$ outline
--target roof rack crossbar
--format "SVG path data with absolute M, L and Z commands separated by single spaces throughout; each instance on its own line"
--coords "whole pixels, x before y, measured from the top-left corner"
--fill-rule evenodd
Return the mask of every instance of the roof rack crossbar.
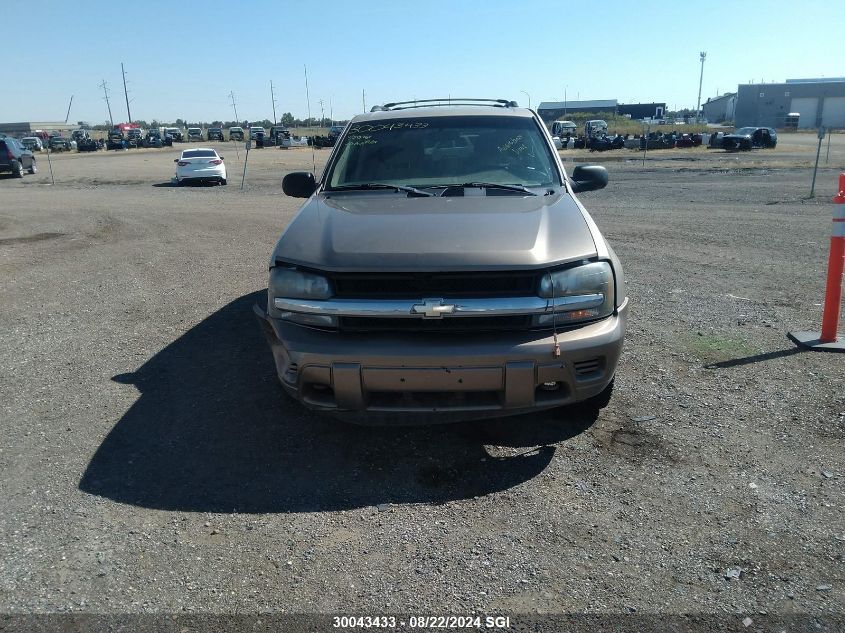
M 374 106 L 371 111 L 379 111 L 398 110 L 423 107 L 459 105 L 463 106 L 468 105 L 494 107 L 518 107 L 517 101 L 501 99 L 465 98 L 440 98 L 438 99 L 427 99 L 397 102 L 387 103 L 380 106 Z

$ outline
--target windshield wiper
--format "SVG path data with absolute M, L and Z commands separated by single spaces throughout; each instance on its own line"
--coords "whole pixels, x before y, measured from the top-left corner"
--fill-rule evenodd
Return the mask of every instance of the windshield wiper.
M 482 182 L 467 182 L 467 183 L 444 185 L 447 188 L 481 188 L 496 189 L 519 192 L 528 194 L 533 196 L 538 195 L 523 185 L 516 185 Z
M 385 184 L 379 183 L 362 183 L 364 184 L 346 185 L 336 187 L 332 187 L 329 191 L 374 190 L 385 190 L 389 189 L 406 192 L 411 197 L 430 197 L 436 195 L 410 186 Z

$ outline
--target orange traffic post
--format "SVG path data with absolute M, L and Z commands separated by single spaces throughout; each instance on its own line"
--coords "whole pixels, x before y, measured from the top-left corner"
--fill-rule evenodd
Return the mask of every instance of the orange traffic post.
M 836 205 L 833 213 L 828 266 L 821 332 L 791 332 L 787 335 L 798 345 L 812 350 L 845 352 L 845 342 L 838 341 L 837 334 L 841 306 L 843 269 L 845 271 L 845 172 L 839 175 L 839 190 L 833 201 Z

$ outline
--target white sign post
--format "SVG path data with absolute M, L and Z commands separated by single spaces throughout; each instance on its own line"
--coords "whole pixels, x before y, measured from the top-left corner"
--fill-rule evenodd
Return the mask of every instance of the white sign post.
M 246 153 L 245 157 L 241 188 L 242 192 L 244 189 L 245 178 L 247 167 L 249 152 L 252 146 L 252 142 L 251 138 L 248 138 L 245 143 L 245 147 Z
M 823 126 L 818 128 L 818 145 L 812 181 L 811 190 L 809 197 L 812 198 L 814 197 L 814 190 L 819 161 L 821 145 L 826 133 L 826 130 Z

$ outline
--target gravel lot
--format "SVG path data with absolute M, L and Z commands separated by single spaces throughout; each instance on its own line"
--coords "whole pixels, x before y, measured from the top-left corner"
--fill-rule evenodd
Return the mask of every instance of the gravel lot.
M 310 149 L 251 151 L 246 189 L 240 192 L 243 151 L 220 143 L 230 170 L 228 187 L 169 187 L 178 148 L 55 156 L 51 187 L 46 155 L 39 156 L 39 174 L 19 180 L 0 175 L 0 278 L 2 289 L 0 360 L 0 612 L 270 612 L 723 613 L 755 617 L 759 614 L 845 614 L 845 458 L 845 406 L 842 355 L 797 351 L 784 335 L 791 329 L 819 329 L 836 169 L 845 165 L 845 135 L 833 138 L 830 167 L 819 172 L 816 201 L 807 201 L 815 138 L 783 135 L 778 149 L 732 154 L 701 149 L 651 153 L 644 167 L 637 152 L 562 152 L 567 162 L 593 160 L 609 166 L 611 185 L 581 197 L 625 263 L 633 308 L 614 401 L 594 420 L 567 410 L 503 420 L 429 428 L 358 428 L 312 414 L 284 398 L 251 306 L 261 294 L 271 247 L 299 204 L 279 190 L 283 172 L 311 167 Z M 329 156 L 316 151 L 317 168 Z

